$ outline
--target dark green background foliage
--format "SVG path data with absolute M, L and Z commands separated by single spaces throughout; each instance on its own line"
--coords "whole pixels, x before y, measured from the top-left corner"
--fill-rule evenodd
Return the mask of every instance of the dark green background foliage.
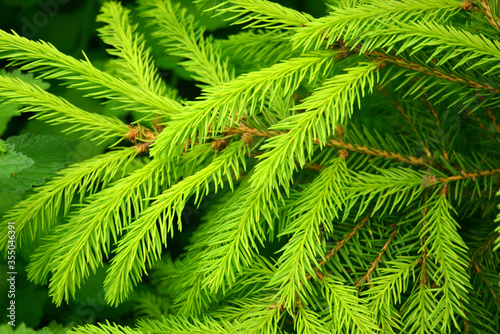
M 0 325 L 0 333 L 59 333 L 68 330 L 78 333 L 492 333 L 500 332 L 499 177 L 500 18 L 498 0 L 392 0 L 268 1 L 264 0 L 132 1 L 3 0 L 0 5 L 0 232 L 0 248 L 6 257 L 8 221 L 16 223 L 16 328 Z M 7 263 L 0 264 L 0 308 L 8 305 Z

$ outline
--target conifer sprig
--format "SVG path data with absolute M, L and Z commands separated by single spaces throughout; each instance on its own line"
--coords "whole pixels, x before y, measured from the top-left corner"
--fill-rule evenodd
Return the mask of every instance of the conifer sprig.
M 62 171 L 44 186 L 37 189 L 36 194 L 20 202 L 3 217 L 3 222 L 16 221 L 17 244 L 22 247 L 24 243 L 34 242 L 35 238 L 48 232 L 56 221 L 57 216 L 60 211 L 67 214 L 74 197 L 78 192 L 80 204 L 89 195 L 98 191 L 100 186 L 106 186 L 118 174 L 123 173 L 126 167 L 136 155 L 137 151 L 132 148 L 116 150 L 73 165 Z M 7 232 L 0 240 L 1 249 L 7 249 Z M 2 224 L 2 229 L 6 228 L 6 224 Z
M 442 17 L 453 15 L 462 5 L 459 1 L 451 0 L 426 0 L 422 1 L 418 0 L 390 1 L 377 0 L 358 6 L 332 7 L 332 11 L 329 15 L 306 24 L 304 28 L 298 29 L 293 39 L 295 48 L 301 47 L 305 49 L 317 49 L 321 47 L 329 47 L 343 37 L 347 43 L 355 38 L 360 38 L 365 33 L 370 33 L 380 22 L 389 23 L 393 22 L 398 24 L 411 21 L 413 18 L 417 17 L 428 20 L 438 20 Z
M 166 116 L 170 116 L 178 113 L 181 106 L 178 102 L 168 98 L 149 93 L 142 89 L 95 68 L 85 56 L 85 60 L 78 60 L 62 53 L 50 44 L 45 42 L 37 42 L 31 41 L 14 33 L 10 34 L 0 30 L 0 58 L 9 60 L 12 66 L 19 66 L 23 70 L 40 73 L 39 77 L 49 79 L 57 79 L 64 80 L 70 87 L 88 91 L 87 95 L 96 98 L 105 98 L 119 101 L 132 108 L 148 113 L 152 110 Z
M 137 32 L 137 25 L 131 25 L 130 20 L 130 10 L 124 9 L 121 5 L 116 2 L 106 2 L 101 9 L 102 14 L 97 17 L 97 21 L 107 23 L 99 31 L 101 39 L 113 48 L 108 50 L 109 54 L 120 58 L 120 75 L 127 77 L 141 88 L 147 91 L 151 91 L 160 96 L 164 96 L 166 86 L 164 82 L 160 80 L 156 67 L 151 56 L 150 51 L 145 45 L 145 41 L 143 35 Z
M 166 245 L 168 235 L 173 236 L 173 224 L 176 217 L 179 231 L 182 231 L 181 213 L 184 206 L 191 195 L 195 195 L 195 203 L 199 201 L 201 197 L 209 193 L 209 185 L 213 182 L 216 192 L 219 187 L 223 187 L 223 176 L 227 181 L 232 189 L 233 175 L 239 176 L 240 168 L 244 166 L 244 157 L 246 153 L 246 146 L 244 141 L 231 143 L 210 165 L 177 183 L 157 197 L 151 206 L 142 211 L 140 217 L 127 227 L 127 232 L 124 238 L 120 240 L 107 277 L 105 283 L 106 297 L 110 303 L 117 304 L 125 298 L 132 289 L 132 284 L 137 284 L 141 279 L 142 273 L 146 271 L 146 262 L 150 267 L 160 258 L 162 245 Z M 155 225 L 159 222 L 159 228 Z
M 278 268 L 269 284 L 280 285 L 280 293 L 278 305 L 285 305 L 285 309 L 292 310 L 299 301 L 304 306 L 309 303 L 306 295 L 309 291 L 303 285 L 308 284 L 306 275 L 315 275 L 315 269 L 318 265 L 317 261 L 322 255 L 321 229 L 326 233 L 332 234 L 334 228 L 332 221 L 338 218 L 338 212 L 343 208 L 344 188 L 347 183 L 347 171 L 343 159 L 339 157 L 332 165 L 322 169 L 320 176 L 304 191 L 302 197 L 294 202 L 294 207 L 287 215 L 291 222 L 286 224 L 286 228 L 281 234 L 292 235 L 289 242 L 283 247 L 281 256 L 278 260 Z
M 434 321 L 431 326 L 436 327 L 440 326 L 442 331 L 449 331 L 452 325 L 458 327 L 459 317 L 466 318 L 465 312 L 467 312 L 468 292 L 471 287 L 469 278 L 464 268 L 468 266 L 467 247 L 457 231 L 457 223 L 451 215 L 453 209 L 446 197 L 445 188 L 441 188 L 444 190 L 429 201 L 428 210 L 424 218 L 426 222 L 420 234 L 424 241 L 423 245 L 429 258 L 428 264 L 433 261 L 436 268 L 429 267 L 429 278 L 437 284 L 432 294 L 439 299 L 430 316 Z
M 103 258 L 108 255 L 110 245 L 118 240 L 124 228 L 129 225 L 134 216 L 133 212 L 141 212 L 146 208 L 148 198 L 157 195 L 162 187 L 172 182 L 174 174 L 166 161 L 158 159 L 137 170 L 131 175 L 122 179 L 115 184 L 99 193 L 97 197 L 89 198 L 90 203 L 86 205 L 69 217 L 69 222 L 53 233 L 59 236 L 57 249 L 52 255 L 51 267 L 52 275 L 49 287 L 49 293 L 58 306 L 64 300 L 69 303 L 69 298 L 91 273 L 95 273 L 102 264 Z
M 299 12 L 270 1 L 258 0 L 231 0 L 221 2 L 208 9 L 211 11 L 216 10 L 218 15 L 225 14 L 233 15 L 228 20 L 234 21 L 233 24 L 243 24 L 245 29 L 253 28 L 291 29 L 302 26 L 313 19 L 311 15 Z M 197 0 L 198 3 L 208 2 L 210 0 Z
M 37 86 L 28 84 L 17 78 L 12 78 L 5 76 L 0 76 L 0 98 L 17 100 L 19 104 L 23 105 L 22 111 L 35 113 L 33 117 L 47 122 L 51 124 L 66 124 L 71 125 L 64 130 L 67 132 L 80 132 L 82 138 L 89 138 L 93 140 L 101 140 L 114 139 L 124 137 L 128 130 L 126 125 L 118 119 L 84 111 L 63 99 L 47 92 Z
M 314 52 L 295 59 L 291 59 L 261 70 L 243 75 L 222 85 L 204 89 L 206 93 L 202 99 L 187 106 L 187 111 L 172 121 L 167 129 L 160 134 L 151 151 L 152 156 L 163 157 L 179 156 L 185 142 L 189 139 L 192 143 L 198 139 L 209 138 L 209 134 L 222 132 L 226 126 L 231 127 L 237 124 L 239 119 L 244 115 L 249 117 L 264 107 L 264 103 L 269 104 L 292 94 L 306 77 L 312 78 L 319 73 L 329 70 L 334 63 L 337 53 L 333 52 Z
M 178 4 L 175 5 L 169 0 L 154 1 L 150 0 L 141 0 L 140 2 L 142 15 L 153 20 L 155 31 L 154 36 L 159 37 L 162 45 L 166 47 L 167 52 L 172 55 L 189 59 L 182 63 L 187 69 L 195 74 L 194 78 L 211 86 L 216 86 L 226 82 L 234 76 L 228 67 L 227 60 L 222 58 L 220 52 L 210 39 L 205 39 L 204 35 L 204 29 L 198 26 L 191 15 L 186 14 L 186 10 Z

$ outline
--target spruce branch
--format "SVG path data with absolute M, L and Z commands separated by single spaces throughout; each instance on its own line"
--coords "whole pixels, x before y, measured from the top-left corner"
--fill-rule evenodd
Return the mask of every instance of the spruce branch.
M 303 192 L 303 196 L 293 203 L 293 208 L 288 214 L 289 223 L 281 235 L 291 234 L 292 236 L 289 241 L 282 249 L 283 253 L 277 262 L 278 268 L 269 284 L 280 286 L 279 299 L 277 303 L 284 306 L 286 310 L 291 310 L 299 300 L 302 304 L 307 305 L 307 292 L 302 288 L 307 282 L 306 274 L 314 275 L 314 268 L 318 266 L 316 259 L 321 254 L 320 229 L 321 224 L 327 233 L 332 233 L 334 228 L 331 222 L 338 217 L 338 211 L 342 209 L 343 203 L 341 199 L 345 197 L 343 188 L 347 182 L 346 178 L 347 170 L 343 158 L 338 158 L 329 166 L 322 169 L 319 177 Z M 311 208 L 310 203 L 315 203 Z
M 304 307 L 299 307 L 295 315 L 294 326 L 297 332 L 302 333 L 321 333 L 325 332 L 326 325 L 322 319 L 320 314 Z
M 496 30 L 500 32 L 500 18 L 494 14 L 494 9 L 492 12 L 491 6 L 498 6 L 494 1 L 472 0 L 472 2 L 464 1 L 464 7 L 467 7 L 468 10 L 472 10 L 472 9 L 480 11 L 487 19 L 490 23 Z M 477 5 L 474 8 L 473 4 Z
M 350 117 L 355 103 L 365 94 L 365 89 L 371 90 L 375 84 L 378 71 L 377 63 L 363 63 L 359 67 L 349 68 L 345 74 L 335 76 L 327 81 L 301 104 L 301 109 L 305 109 L 305 112 L 291 116 L 271 128 L 275 130 L 292 129 L 283 135 L 271 138 L 262 148 L 271 149 L 258 158 L 262 159 L 256 167 L 251 180 L 253 188 L 265 188 L 271 190 L 281 186 L 288 192 L 289 182 L 293 172 L 296 168 L 294 160 L 297 160 L 302 168 L 306 162 L 306 155 L 310 161 L 313 151 L 313 140 L 318 138 L 320 147 L 324 146 L 336 125 Z
M 376 268 L 378 264 L 382 262 L 382 258 L 385 253 L 387 250 L 390 244 L 395 237 L 398 231 L 398 227 L 396 227 L 387 240 L 384 245 L 381 249 L 378 255 L 372 263 L 371 267 L 368 270 L 365 275 L 363 275 L 359 281 L 357 281 L 355 285 L 359 285 L 365 283 L 363 282 L 370 283 L 371 281 L 371 274 Z
M 153 1 L 151 0 L 140 0 L 140 5 L 141 15 L 149 19 L 151 25 L 155 27 L 155 31 L 154 36 L 160 38 L 160 42 L 171 55 L 189 59 L 181 63 L 186 67 L 186 69 L 194 73 L 194 78 L 211 86 L 217 86 L 230 80 L 234 75 L 227 64 L 227 60 L 222 58 L 220 50 L 214 45 L 210 39 L 205 39 L 204 34 L 204 29 L 198 27 L 192 16 L 186 14 L 186 10 L 181 8 L 180 5 L 173 5 L 170 0 Z
M 374 0 L 361 6 L 343 7 L 332 7 L 332 12 L 327 16 L 317 19 L 305 24 L 305 27 L 297 29 L 296 33 L 292 40 L 295 48 L 303 48 L 304 50 L 317 49 L 323 46 L 327 48 L 331 46 L 342 38 L 346 40 L 350 40 L 360 36 L 371 31 L 382 22 L 386 23 L 395 22 L 399 23 L 408 22 L 417 17 L 427 20 L 438 20 L 442 17 L 453 15 L 461 6 L 460 1 L 448 0 L 412 0 L 392 1 Z
M 137 151 L 129 148 L 109 152 L 79 163 L 74 164 L 61 171 L 50 181 L 45 185 L 37 189 L 36 194 L 16 204 L 4 217 L 1 229 L 7 231 L 7 221 L 15 221 L 18 247 L 32 242 L 39 236 L 49 232 L 60 211 L 67 215 L 75 194 L 79 193 L 79 203 L 83 202 L 85 197 L 98 191 L 100 187 L 105 187 L 118 174 L 123 173 L 128 164 L 135 158 Z M 0 245 L 1 249 L 7 249 L 7 233 L 3 233 L 0 239 Z
M 221 132 L 226 127 L 231 127 L 239 122 L 242 116 L 249 117 L 256 113 L 256 108 L 262 108 L 265 103 L 272 103 L 287 96 L 292 94 L 306 77 L 312 78 L 320 72 L 329 70 L 334 63 L 339 53 L 328 51 L 321 51 L 311 53 L 295 59 L 291 59 L 257 71 L 244 74 L 237 78 L 221 85 L 206 88 L 202 99 L 187 106 L 186 112 L 174 118 L 167 128 L 161 133 L 151 150 L 151 154 L 156 157 L 171 157 L 178 156 L 183 146 L 188 139 L 192 141 L 209 139 L 209 133 L 215 134 Z
M 72 125 L 63 131 L 68 132 L 80 132 L 82 137 L 97 140 L 106 141 L 104 140 L 123 137 L 127 131 L 127 126 L 118 119 L 85 111 L 73 105 L 67 101 L 61 98 L 49 93 L 37 86 L 28 84 L 20 79 L 4 76 L 0 76 L 0 97 L 6 99 L 10 99 L 18 101 L 23 106 L 22 111 L 35 113 L 34 118 L 42 120 L 52 124 L 67 124 Z
M 265 239 L 264 228 L 265 223 L 271 227 L 278 210 L 278 204 L 275 196 L 280 196 L 262 188 L 253 188 L 248 184 L 244 184 L 239 196 L 235 196 L 234 200 L 242 201 L 238 205 L 240 209 L 227 214 L 227 217 L 219 217 L 222 221 L 219 227 L 219 234 L 210 235 L 207 243 L 209 247 L 202 262 L 203 286 L 215 293 L 224 288 L 226 284 L 230 286 L 235 282 L 237 273 L 243 269 L 250 266 L 257 250 L 257 242 L 263 244 Z
M 218 15 L 226 14 L 233 15 L 226 20 L 234 21 L 233 24 L 242 24 L 244 29 L 257 28 L 271 28 L 275 30 L 280 29 L 292 29 L 304 26 L 304 24 L 314 20 L 312 16 L 306 13 L 302 13 L 274 2 L 263 0 L 230 0 L 226 1 L 216 0 L 220 3 L 208 9 L 208 11 L 216 11 Z M 207 0 L 198 0 L 199 3 L 207 2 Z
M 223 53 L 234 66 L 236 70 L 257 69 L 264 67 L 269 67 L 281 60 L 285 60 L 298 55 L 293 51 L 290 41 L 290 33 L 281 31 L 264 31 L 258 30 L 256 31 L 247 31 L 228 36 L 229 39 L 215 40 L 220 46 Z M 264 63 L 256 65 L 255 59 L 267 59 Z
M 423 137 L 416 128 L 415 123 L 410 117 L 406 111 L 403 108 L 400 103 L 393 98 L 391 96 L 388 92 L 381 88 L 378 89 L 379 93 L 380 92 L 391 100 L 391 102 L 396 109 L 400 112 L 411 128 L 415 137 L 417 137 L 422 148 L 425 152 L 427 159 L 431 159 L 431 154 L 429 150 L 428 145 L 424 142 L 424 138 Z M 429 104 L 431 106 L 430 101 Z M 444 148 L 444 144 L 443 142 L 443 146 Z
M 135 110 L 149 113 L 153 110 L 168 117 L 178 113 L 183 108 L 179 103 L 171 99 L 150 93 L 113 76 L 94 67 L 87 58 L 83 60 L 78 60 L 62 53 L 50 44 L 45 42 L 37 42 L 31 41 L 14 33 L 10 34 L 0 30 L 0 58 L 9 60 L 11 66 L 20 66 L 21 70 L 40 73 L 39 78 L 64 80 L 70 87 L 88 91 L 87 96 L 116 100 Z
M 487 279 L 484 275 L 483 272 L 479 266 L 477 262 L 473 261 L 472 265 L 477 274 L 478 275 L 479 275 L 481 279 L 486 286 L 488 290 L 493 297 L 495 301 L 499 308 L 500 308 L 500 297 L 496 291 L 494 289 L 492 285 Z
M 493 93 L 499 93 L 500 89 L 496 87 L 486 84 L 488 83 L 474 81 L 472 78 L 460 76 L 456 74 L 452 73 L 444 73 L 438 69 L 429 68 L 420 64 L 407 61 L 399 57 L 395 56 L 391 54 L 387 54 L 377 51 L 369 51 L 365 53 L 376 56 L 380 59 L 404 68 L 410 69 L 414 71 L 433 76 L 447 81 L 452 82 L 458 83 L 469 87 L 480 90 L 484 90 Z
M 365 302 L 356 295 L 355 288 L 348 286 L 336 281 L 328 276 L 324 276 L 320 282 L 323 289 L 321 292 L 327 303 L 328 312 L 323 321 L 327 323 L 327 329 L 331 331 L 338 329 L 348 332 L 357 333 L 377 333 L 378 329 L 373 318 L 373 314 L 368 308 Z
M 137 33 L 137 25 L 130 25 L 130 10 L 123 8 L 118 2 L 106 2 L 101 9 L 101 13 L 97 18 L 97 22 L 103 22 L 107 25 L 99 29 L 99 34 L 102 40 L 113 48 L 108 50 L 108 54 L 121 58 L 119 74 L 126 77 L 146 91 L 150 91 L 159 96 L 164 96 L 166 87 L 160 78 L 158 74 L 150 53 L 150 49 L 146 48 L 144 38 L 142 34 Z
M 423 184 L 424 175 L 420 172 L 416 172 L 410 169 L 405 169 L 400 168 L 396 169 L 388 169 L 382 170 L 377 174 L 363 172 L 355 175 L 349 186 L 349 194 L 346 200 L 351 202 L 347 206 L 348 211 L 355 203 L 359 203 L 359 208 L 356 217 L 360 216 L 370 207 L 370 203 L 376 198 L 376 202 L 372 208 L 372 214 L 381 209 L 383 215 L 388 209 L 389 215 L 395 210 L 399 211 L 421 195 L 424 189 Z
M 410 282 L 410 278 L 414 269 L 417 265 L 419 261 L 416 257 L 400 257 L 387 263 L 386 267 L 378 270 L 378 276 L 370 281 L 370 289 L 365 289 L 360 293 L 368 298 L 368 307 L 374 313 L 377 320 L 381 325 L 382 329 L 391 332 L 401 328 L 397 320 L 401 317 L 396 311 L 394 306 L 402 302 L 402 296 L 406 291 Z
M 106 322 L 72 329 L 77 333 L 279 333 L 287 331 L 311 333 L 497 333 L 500 304 L 498 238 L 498 207 L 498 104 L 500 61 L 498 1 L 474 0 L 337 0 L 328 9 L 328 15 L 317 18 L 267 0 L 196 0 L 218 18 L 203 27 L 204 19 L 171 0 L 140 0 L 135 10 L 110 1 L 101 7 L 99 34 L 113 58 L 104 72 L 96 69 L 85 56 L 81 61 L 63 54 L 51 45 L 0 31 L 0 57 L 25 70 L 83 91 L 84 97 L 102 99 L 134 119 L 128 124 L 112 117 L 87 112 L 40 88 L 39 80 L 16 72 L 0 74 L 1 119 L 8 120 L 14 109 L 34 112 L 33 117 L 80 132 L 82 137 L 100 140 L 108 149 L 125 140 L 127 145 L 63 169 L 7 212 L 0 227 L 0 247 L 11 253 L 13 245 L 8 230 L 14 221 L 21 253 L 32 243 L 36 248 L 26 269 L 31 282 L 48 285 L 49 294 L 56 306 L 79 297 L 77 292 L 102 267 L 109 267 L 104 280 L 105 302 L 117 307 L 135 291 L 136 312 L 147 316 L 132 328 Z M 152 51 L 168 54 L 158 64 L 174 63 L 171 83 L 188 77 L 202 90 L 198 98 L 183 103 L 159 76 Z M 0 142 L 1 183 L 15 182 L 24 171 L 11 173 L 13 158 L 35 149 Z M 209 34 L 207 30 L 223 24 L 222 18 L 242 26 Z M 189 225 L 184 222 L 193 201 L 198 215 Z M 251 28 L 222 39 L 219 33 Z M 145 20 L 153 36 L 142 34 Z M 171 249 L 181 241 L 183 251 Z
M 440 326 L 443 331 L 449 331 L 452 324 L 458 327 L 458 316 L 465 318 L 464 310 L 467 310 L 466 305 L 468 298 L 468 290 L 471 288 L 469 276 L 462 270 L 467 267 L 468 260 L 466 253 L 466 245 L 456 231 L 458 224 L 451 216 L 452 205 L 448 202 L 444 191 L 447 187 L 443 187 L 438 194 L 433 196 L 429 201 L 427 205 L 429 209 L 424 219 L 426 220 L 426 229 L 421 231 L 421 238 L 426 238 L 423 245 L 426 249 L 430 260 L 438 267 L 432 271 L 429 277 L 437 286 L 435 296 L 439 298 L 436 305 L 430 316 L 434 319 L 432 327 Z
M 364 218 L 360 220 L 358 224 L 347 234 L 345 235 L 343 239 L 339 241 L 335 247 L 331 249 L 331 251 L 325 255 L 325 259 L 318 263 L 318 267 L 316 269 L 316 276 L 321 279 L 325 276 L 320 272 L 320 271 L 323 266 L 333 257 L 334 257 L 339 250 L 344 247 L 347 242 L 354 236 L 359 232 L 359 231 L 365 224 L 370 219 L 371 215 L 369 215 Z M 310 280 L 315 276 L 307 274 L 306 279 Z
M 246 153 L 246 145 L 240 141 L 228 146 L 210 165 L 177 183 L 161 194 L 157 196 L 151 206 L 142 211 L 138 219 L 128 226 L 126 236 L 119 241 L 115 256 L 105 281 L 106 299 L 111 303 L 116 305 L 125 299 L 132 289 L 132 284 L 137 284 L 141 279 L 142 273 L 146 271 L 146 263 L 150 266 L 157 261 L 161 253 L 161 247 L 166 244 L 168 234 L 173 235 L 173 224 L 176 217 L 179 230 L 182 231 L 181 217 L 182 209 L 191 195 L 195 194 L 195 203 L 199 201 L 203 195 L 207 195 L 210 191 L 209 184 L 213 182 L 216 190 L 223 185 L 223 176 L 227 179 L 231 188 L 233 187 L 232 174 L 239 175 L 240 164 L 244 167 L 244 157 Z M 160 228 L 156 226 L 158 221 Z
M 422 334 L 436 332 L 434 325 L 429 321 L 432 311 L 436 309 L 437 303 L 436 299 L 431 288 L 426 284 L 417 284 L 414 288 L 409 297 L 402 308 L 402 321 L 404 325 L 402 331 L 413 334 L 414 333 Z
M 500 56 L 499 43 L 495 40 L 491 40 L 481 35 L 476 35 L 462 29 L 458 29 L 451 26 L 446 26 L 435 23 L 414 22 L 406 24 L 399 23 L 390 27 L 391 32 L 387 34 L 397 34 L 399 39 L 406 40 L 406 43 L 397 50 L 396 54 L 400 54 L 412 46 L 411 52 L 416 53 L 424 49 L 424 47 L 432 47 L 437 46 L 432 54 L 426 57 L 426 64 L 436 58 L 435 65 L 442 67 L 452 60 L 459 58 L 458 62 L 454 63 L 452 69 L 456 69 L 463 65 L 466 70 L 478 69 L 487 69 L 483 74 L 487 75 L 494 72 L 499 67 L 498 62 Z M 371 45 L 369 49 L 382 48 L 386 48 L 387 41 L 383 40 L 376 45 Z M 443 48 L 444 43 L 447 47 Z M 360 52 L 363 52 L 363 46 Z
M 129 225 L 134 217 L 132 213 L 144 211 L 147 199 L 158 194 L 162 186 L 172 183 L 175 176 L 174 172 L 165 160 L 154 160 L 127 177 L 122 179 L 112 186 L 102 191 L 96 196 L 89 198 L 90 203 L 71 215 L 68 223 L 61 226 L 54 234 L 59 236 L 57 249 L 52 256 L 51 266 L 52 276 L 49 286 L 49 293 L 56 305 L 60 305 L 64 299 L 68 304 L 70 296 L 74 296 L 76 290 L 89 275 L 96 272 L 109 252 L 109 245 L 117 241 L 125 227 Z
M 440 182 L 442 183 L 446 183 L 454 181 L 464 180 L 469 178 L 474 180 L 477 177 L 489 176 L 494 175 L 500 173 L 500 169 L 495 169 L 491 170 L 487 170 L 474 172 L 466 172 L 462 171 L 462 175 L 456 175 L 447 177 L 443 177 L 439 178 Z
M 268 333 L 273 331 L 277 326 L 277 325 L 284 315 L 279 308 L 269 308 L 266 303 L 266 299 L 265 299 L 259 303 L 253 303 L 247 313 L 243 314 L 241 321 L 234 330 L 236 332 L 243 332 L 255 334 Z
M 409 156 L 406 156 L 397 152 L 390 152 L 373 147 L 369 147 L 355 143 L 347 143 L 341 138 L 336 139 L 329 139 L 325 144 L 325 146 L 339 148 L 358 153 L 395 160 L 413 165 L 423 165 L 426 163 L 426 159 Z M 252 128 L 243 125 L 235 128 L 225 128 L 224 133 L 229 134 L 246 134 L 254 136 L 269 138 L 286 134 L 286 132 L 279 132 L 272 130 L 263 131 L 258 129 Z M 316 145 L 320 145 L 320 140 L 315 138 L 312 142 Z
M 500 134 L 500 124 L 498 123 L 497 122 L 496 116 L 493 113 L 490 107 L 487 107 L 487 113 L 490 118 L 495 129 L 498 134 Z
M 174 334 L 190 333 L 203 334 L 205 333 L 210 334 L 226 334 L 233 333 L 234 324 L 232 324 L 226 321 L 222 321 L 214 319 L 208 316 L 204 316 L 200 319 L 196 318 L 190 318 L 182 316 L 170 316 L 162 318 L 161 320 L 139 320 L 138 324 L 138 328 L 145 333 L 157 333 L 166 332 Z
M 106 321 L 105 323 L 101 323 L 97 325 L 93 325 L 89 324 L 82 326 L 77 327 L 69 331 L 69 333 L 82 334 L 142 334 L 145 333 L 139 330 L 135 330 L 129 327 L 120 325 Z

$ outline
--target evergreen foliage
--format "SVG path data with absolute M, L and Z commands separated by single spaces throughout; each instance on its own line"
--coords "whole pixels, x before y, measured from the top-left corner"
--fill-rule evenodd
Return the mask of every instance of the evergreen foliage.
M 65 131 L 107 145 L 107 152 L 61 169 L 68 161 L 59 161 L 50 173 L 40 173 L 34 189 L 3 216 L 0 228 L 0 246 L 6 256 L 8 222 L 16 222 L 17 249 L 37 245 L 27 270 L 29 281 L 46 285 L 54 304 L 70 303 L 78 289 L 101 267 L 106 267 L 105 300 L 114 307 L 129 299 L 136 285 L 151 286 L 139 295 L 136 310 L 142 317 L 133 328 L 108 322 L 73 328 L 73 333 L 498 333 L 500 329 L 500 213 L 500 172 L 498 104 L 500 100 L 500 7 L 497 0 L 333 0 L 328 3 L 328 13 L 320 19 L 267 0 L 196 0 L 199 9 L 215 17 L 221 16 L 242 30 L 224 39 L 210 35 L 193 14 L 172 0 L 138 0 L 137 6 L 129 10 L 117 2 L 105 2 L 97 19 L 103 25 L 98 31 L 112 58 L 104 71 L 94 66 L 86 56 L 81 60 L 65 55 L 48 43 L 29 40 L 14 33 L 0 31 L 0 57 L 19 69 L 84 92 L 87 98 L 111 103 L 135 116 L 134 121 L 87 111 L 47 91 L 37 79 L 0 72 L 0 101 L 49 124 L 65 125 Z M 159 76 L 152 46 L 175 58 L 201 89 L 200 97 L 187 102 Z M 1 142 L 0 185 L 15 172 L 28 174 L 39 164 L 16 140 Z M 186 232 L 185 212 L 194 206 L 201 219 L 182 254 L 172 261 L 169 254 L 171 243 Z M 15 114 L 5 107 L 5 119 Z

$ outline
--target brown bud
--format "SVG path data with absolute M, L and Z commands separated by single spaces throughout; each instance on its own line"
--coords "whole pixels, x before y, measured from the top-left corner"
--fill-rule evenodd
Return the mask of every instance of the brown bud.
M 464 1 L 461 6 L 463 10 L 469 11 L 472 10 L 473 6 L 473 4 L 469 1 Z
M 244 141 L 248 147 L 254 140 L 253 135 L 250 133 L 248 132 L 244 132 L 242 136 L 241 141 Z
M 348 151 L 344 149 L 342 149 L 338 151 L 339 157 L 340 157 L 344 160 L 346 160 L 349 155 Z

